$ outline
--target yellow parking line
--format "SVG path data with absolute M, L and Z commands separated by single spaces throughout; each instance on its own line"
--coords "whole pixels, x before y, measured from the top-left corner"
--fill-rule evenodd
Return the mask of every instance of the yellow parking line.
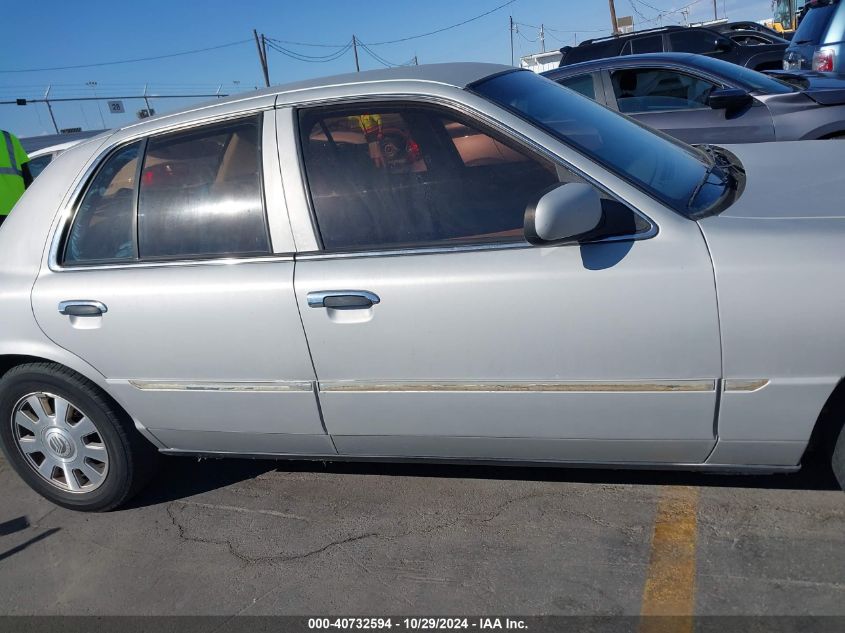
M 670 486 L 662 489 L 658 505 L 652 540 L 649 567 L 644 589 L 641 608 L 641 616 L 675 616 L 668 618 L 643 617 L 640 626 L 640 633 L 676 632 L 691 633 L 693 629 L 693 618 L 695 595 L 698 489 L 693 487 Z

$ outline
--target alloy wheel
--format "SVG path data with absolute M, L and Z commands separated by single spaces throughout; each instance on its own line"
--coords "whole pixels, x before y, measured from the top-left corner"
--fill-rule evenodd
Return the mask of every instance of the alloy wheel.
M 94 422 L 77 406 L 65 398 L 46 392 L 33 392 L 20 399 L 13 409 L 11 421 L 14 441 L 28 465 L 43 479 L 60 490 L 73 493 L 88 493 L 100 487 L 105 481 L 108 473 L 109 459 L 108 450 Z

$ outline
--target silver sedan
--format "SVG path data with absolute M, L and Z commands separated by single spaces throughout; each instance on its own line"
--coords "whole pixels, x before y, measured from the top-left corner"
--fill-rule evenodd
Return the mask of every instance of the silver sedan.
M 156 454 L 244 455 L 325 459 L 425 459 L 652 467 L 758 472 L 796 471 L 809 447 L 829 462 L 845 485 L 845 325 L 845 260 L 841 165 L 845 145 L 820 142 L 694 148 L 653 131 L 531 72 L 483 64 L 450 64 L 350 75 L 282 86 L 133 124 L 82 143 L 60 155 L 26 193 L 0 231 L 0 441 L 10 463 L 30 486 L 57 504 L 81 510 L 114 509 L 140 488 L 154 470 Z

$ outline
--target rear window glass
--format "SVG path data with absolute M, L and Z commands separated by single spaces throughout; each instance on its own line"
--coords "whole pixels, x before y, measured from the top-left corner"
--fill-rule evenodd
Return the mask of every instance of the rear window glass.
M 142 259 L 265 253 L 270 251 L 261 192 L 259 126 L 258 119 L 254 119 L 190 132 L 151 138 L 148 144 L 141 177 L 138 218 L 139 254 Z
M 663 40 L 662 35 L 647 36 L 649 37 L 634 38 L 627 43 L 623 52 L 625 54 L 637 54 L 663 52 Z
M 795 44 L 806 43 L 811 43 L 816 44 L 821 43 L 825 31 L 830 20 L 839 5 L 828 5 L 810 9 L 803 18 L 792 40 Z
M 560 84 L 591 99 L 595 100 L 596 96 L 593 75 L 591 74 L 586 74 L 559 80 Z

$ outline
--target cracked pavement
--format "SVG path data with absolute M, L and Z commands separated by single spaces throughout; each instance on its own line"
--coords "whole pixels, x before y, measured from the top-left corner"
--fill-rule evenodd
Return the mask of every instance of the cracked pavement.
M 28 489 L 0 457 L 0 524 L 16 525 L 11 533 L 0 535 L 0 614 L 142 615 L 147 614 L 261 615 L 278 614 L 571 614 L 639 614 L 658 499 L 666 485 L 699 486 L 695 589 L 695 610 L 701 614 L 845 614 L 845 495 L 823 476 L 808 472 L 790 476 L 734 477 L 698 474 L 469 466 L 316 463 L 239 460 L 198 462 L 188 458 L 166 458 L 151 486 L 126 509 L 108 514 L 82 514 L 57 508 Z

